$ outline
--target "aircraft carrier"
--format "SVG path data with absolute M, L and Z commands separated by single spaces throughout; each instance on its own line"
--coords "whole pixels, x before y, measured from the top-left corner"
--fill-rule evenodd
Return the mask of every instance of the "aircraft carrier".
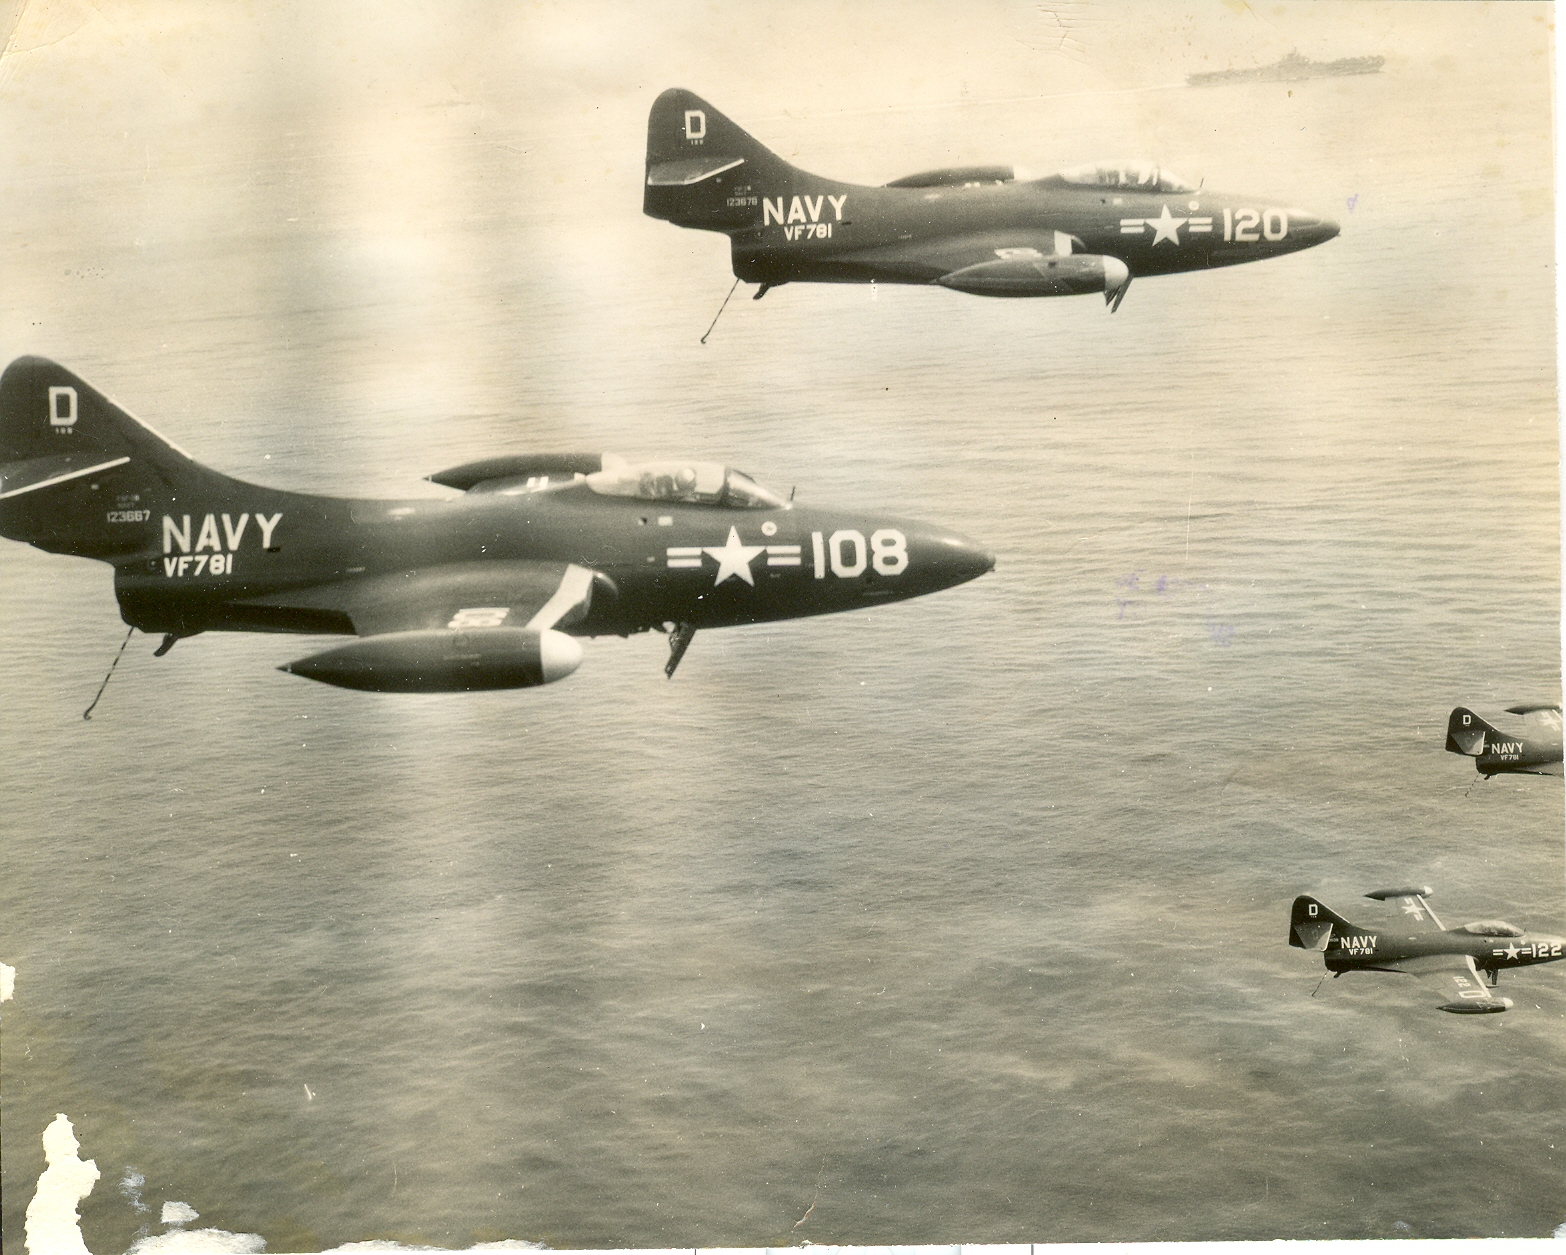
M 1311 78 L 1371 74 L 1380 72 L 1385 60 L 1382 56 L 1351 57 L 1327 62 L 1316 62 L 1294 51 L 1274 64 L 1250 69 L 1234 69 L 1188 75 L 1187 82 L 1189 86 L 1203 86 L 1242 82 L 1258 82 L 1298 81 Z

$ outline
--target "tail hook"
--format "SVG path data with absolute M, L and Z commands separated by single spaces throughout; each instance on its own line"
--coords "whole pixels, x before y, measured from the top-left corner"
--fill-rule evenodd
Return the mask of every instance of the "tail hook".
M 90 721 L 92 712 L 99 702 L 116 667 L 135 629 L 133 625 L 128 631 L 95 697 L 83 714 L 84 721 Z
M 701 344 L 705 344 L 725 308 L 741 280 L 736 278 L 734 284 L 725 298 L 707 331 L 700 339 Z

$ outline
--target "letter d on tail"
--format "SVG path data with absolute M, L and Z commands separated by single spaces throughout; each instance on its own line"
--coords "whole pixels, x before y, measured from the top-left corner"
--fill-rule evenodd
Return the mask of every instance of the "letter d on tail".
M 1486 735 L 1497 731 L 1492 726 L 1468 709 L 1459 706 L 1450 713 L 1445 749 L 1450 752 L 1472 757 L 1483 755 Z

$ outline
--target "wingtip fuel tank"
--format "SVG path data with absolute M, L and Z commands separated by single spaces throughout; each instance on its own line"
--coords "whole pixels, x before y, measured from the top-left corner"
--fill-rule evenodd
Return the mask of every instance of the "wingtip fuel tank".
M 583 657 L 581 645 L 569 635 L 555 630 L 533 631 L 494 627 L 400 632 L 369 637 L 285 664 L 279 670 L 334 686 L 381 693 L 422 693 L 465 692 L 532 687 L 555 682 L 575 672 Z

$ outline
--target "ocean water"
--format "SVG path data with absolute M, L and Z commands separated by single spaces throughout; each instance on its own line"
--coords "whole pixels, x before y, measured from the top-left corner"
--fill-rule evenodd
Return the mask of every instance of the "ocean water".
M 6 765 L 0 958 L 18 970 L 1 1044 L 5 1245 L 19 1249 L 48 1123 L 64 1111 L 103 1177 L 80 1209 L 93 1252 L 123 1251 L 177 1199 L 212 1227 L 299 1251 L 370 1238 L 453 1247 L 513 1237 L 560 1247 L 1547 1235 L 1565 1220 L 1566 969 L 1540 966 L 1503 979 L 1507 1016 L 1446 1017 L 1418 982 L 1362 974 L 1324 983 L 1318 957 L 1286 946 L 1288 903 L 1308 891 L 1365 923 L 1382 918 L 1366 889 L 1422 881 L 1446 923 L 1499 916 L 1543 932 L 1566 928 L 1560 780 L 1483 780 L 1441 746 L 1450 707 L 1560 698 L 1561 607 L 1548 34 L 1543 6 L 1285 6 L 1267 23 L 1220 6 L 1119 15 L 1081 5 L 1058 47 L 1034 10 L 981 6 L 960 32 L 939 5 L 772 15 L 688 7 L 312 13 L 307 6 L 198 18 L 175 6 L 106 18 L 67 6 L 25 19 L 0 70 L 5 146 L 0 341 L 62 360 L 211 466 L 278 487 L 369 496 L 443 494 L 419 477 L 494 452 L 588 448 L 719 457 L 800 498 L 945 522 L 995 549 L 998 569 L 968 586 L 863 613 L 701 634 L 670 682 L 661 638 L 589 641 L 578 673 L 536 692 L 414 697 L 343 693 L 274 671 L 315 646 L 289 637 L 201 635 L 159 659 L 135 636 L 90 723 L 80 718 L 123 638 L 106 567 L 7 544 L 0 554 L 0 758 Z M 1137 282 L 1113 317 L 1094 298 L 991 302 L 932 289 L 793 286 L 730 304 L 706 345 L 698 342 L 729 285 L 726 240 L 640 217 L 645 109 L 673 84 L 688 85 L 798 165 L 869 184 L 932 166 L 1012 158 L 1042 170 L 1143 151 L 1196 178 L 1338 217 L 1342 236 L 1308 253 L 1230 270 Z M 1193 70 L 1274 60 L 1295 45 L 1312 56 L 1387 54 L 1379 76 L 1198 90 L 1175 86 Z

